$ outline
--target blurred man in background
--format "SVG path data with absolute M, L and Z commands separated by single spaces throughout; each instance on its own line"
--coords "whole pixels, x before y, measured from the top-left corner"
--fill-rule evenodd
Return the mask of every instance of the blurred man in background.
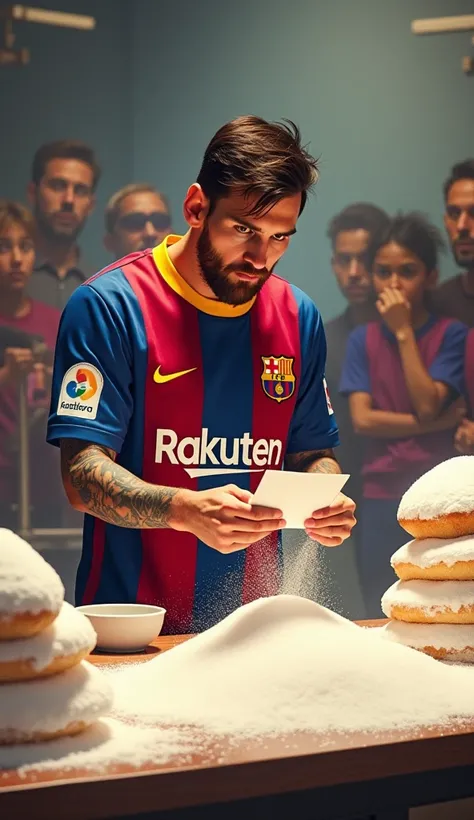
M 351 474 L 348 492 L 356 501 L 360 496 L 360 473 L 362 461 L 362 444 L 360 436 L 354 435 L 347 398 L 339 393 L 339 386 L 348 337 L 355 327 L 375 319 L 377 312 L 374 305 L 370 276 L 367 267 L 367 252 L 376 234 L 389 225 L 389 217 L 383 210 L 370 203 L 354 203 L 345 208 L 330 221 L 327 233 L 332 245 L 331 265 L 339 287 L 348 304 L 343 313 L 325 325 L 327 344 L 326 378 L 340 433 L 341 444 L 339 455 L 342 468 Z
M 105 233 L 104 244 L 115 260 L 134 252 L 152 248 L 161 243 L 166 236 L 171 232 L 171 219 L 169 206 L 166 198 L 151 185 L 138 183 L 128 185 L 119 190 L 110 198 L 105 211 Z
M 61 507 L 66 508 L 64 497 L 57 475 L 59 460 L 45 442 L 46 423 L 50 400 L 52 357 L 61 313 L 57 309 L 30 298 L 27 293 L 28 282 L 33 272 L 35 257 L 35 226 L 31 213 L 21 205 L 10 201 L 0 201 L 0 323 L 2 334 L 8 342 L 7 331 L 11 332 L 15 343 L 6 346 L 0 353 L 0 524 L 15 529 L 18 523 L 19 455 L 19 386 L 22 381 L 26 383 L 29 407 L 30 435 L 30 483 L 33 526 L 54 526 L 60 517 Z M 35 338 L 44 342 L 47 349 L 41 356 L 35 355 L 33 342 Z
M 444 221 L 455 260 L 462 272 L 440 285 L 433 295 L 433 306 L 437 313 L 458 319 L 470 327 L 474 329 L 474 159 L 468 159 L 453 166 L 444 186 L 445 212 Z M 474 454 L 474 372 L 473 363 L 474 337 L 471 331 L 466 348 L 465 387 L 468 409 L 468 417 L 462 420 L 456 433 L 455 442 L 457 451 L 462 454 Z
M 458 319 L 470 327 L 474 327 L 474 159 L 468 159 L 453 166 L 449 177 L 444 184 L 445 211 L 444 220 L 456 263 L 462 272 L 440 285 L 433 295 L 433 305 L 437 313 Z
M 35 154 L 32 166 L 31 181 L 28 187 L 28 195 L 37 223 L 37 258 L 34 272 L 29 285 L 29 296 L 62 310 L 74 290 L 88 278 L 89 272 L 81 257 L 77 240 L 95 206 L 95 192 L 100 175 L 100 171 L 93 150 L 87 144 L 74 140 L 62 140 L 41 146 Z

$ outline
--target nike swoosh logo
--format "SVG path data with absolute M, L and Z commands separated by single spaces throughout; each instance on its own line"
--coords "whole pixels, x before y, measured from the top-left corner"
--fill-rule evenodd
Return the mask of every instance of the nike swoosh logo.
M 163 384 L 178 378 L 194 371 L 198 369 L 196 367 L 189 369 L 169 374 L 161 374 L 161 364 L 156 369 L 153 378 L 156 384 Z

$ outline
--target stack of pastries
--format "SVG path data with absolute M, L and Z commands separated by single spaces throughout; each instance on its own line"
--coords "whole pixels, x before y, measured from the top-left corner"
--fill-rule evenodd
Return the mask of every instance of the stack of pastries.
M 88 619 L 64 600 L 64 587 L 55 570 L 26 542 L 10 530 L 0 528 L 0 744 L 12 744 L 44 741 L 63 736 L 77 734 L 87 728 L 110 709 L 112 702 L 112 691 L 107 679 L 97 668 L 84 660 L 96 644 L 96 635 Z
M 398 518 L 400 525 L 414 538 L 398 550 L 391 558 L 391 564 L 399 580 L 390 587 L 382 598 L 382 610 L 391 621 L 384 629 L 385 636 L 444 661 L 474 663 L 474 456 L 460 456 L 441 463 L 416 481 L 404 495 L 399 505 Z

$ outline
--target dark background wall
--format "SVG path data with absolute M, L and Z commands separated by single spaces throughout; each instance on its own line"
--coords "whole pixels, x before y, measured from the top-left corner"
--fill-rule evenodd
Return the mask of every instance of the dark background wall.
M 329 247 L 325 235 L 327 220 L 350 200 L 369 199 L 391 210 L 419 208 L 442 226 L 441 184 L 452 163 L 474 153 L 474 78 L 463 75 L 460 59 L 471 51 L 469 33 L 416 37 L 409 32 L 411 19 L 474 12 L 472 0 L 369 0 L 241 0 L 237 5 L 215 0 L 174 0 L 173 4 L 160 0 L 57 0 L 45 6 L 94 15 L 98 26 L 90 33 L 30 24 L 16 24 L 17 44 L 31 48 L 31 63 L 25 67 L 0 68 L 1 111 L 0 194 L 23 199 L 33 152 L 42 141 L 67 136 L 83 138 L 96 147 L 103 169 L 96 212 L 85 230 L 82 243 L 91 265 L 98 267 L 110 260 L 102 246 L 102 211 L 109 194 L 131 180 L 151 180 L 171 197 L 177 230 L 182 230 L 181 201 L 188 184 L 195 178 L 205 144 L 219 125 L 235 115 L 252 112 L 272 119 L 293 118 L 321 161 L 321 178 L 280 272 L 312 294 L 327 319 L 340 310 L 343 302 L 328 272 Z M 455 271 L 448 255 L 441 270 L 445 277 Z

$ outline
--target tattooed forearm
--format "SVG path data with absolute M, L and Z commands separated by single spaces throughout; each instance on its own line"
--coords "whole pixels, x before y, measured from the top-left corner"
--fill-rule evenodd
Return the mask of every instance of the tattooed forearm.
M 71 439 L 61 441 L 61 467 L 65 486 L 72 490 L 72 495 L 79 498 L 82 506 L 89 513 L 109 523 L 128 528 L 165 528 L 169 526 L 170 509 L 172 500 L 178 489 L 149 484 L 136 477 L 123 467 L 114 462 L 115 455 L 114 451 L 105 447 Z
M 326 449 L 324 450 L 303 451 L 298 453 L 290 454 L 286 455 L 285 465 L 286 469 L 293 471 L 320 473 L 332 473 L 337 474 L 341 472 L 340 467 L 335 457 L 332 449 Z

